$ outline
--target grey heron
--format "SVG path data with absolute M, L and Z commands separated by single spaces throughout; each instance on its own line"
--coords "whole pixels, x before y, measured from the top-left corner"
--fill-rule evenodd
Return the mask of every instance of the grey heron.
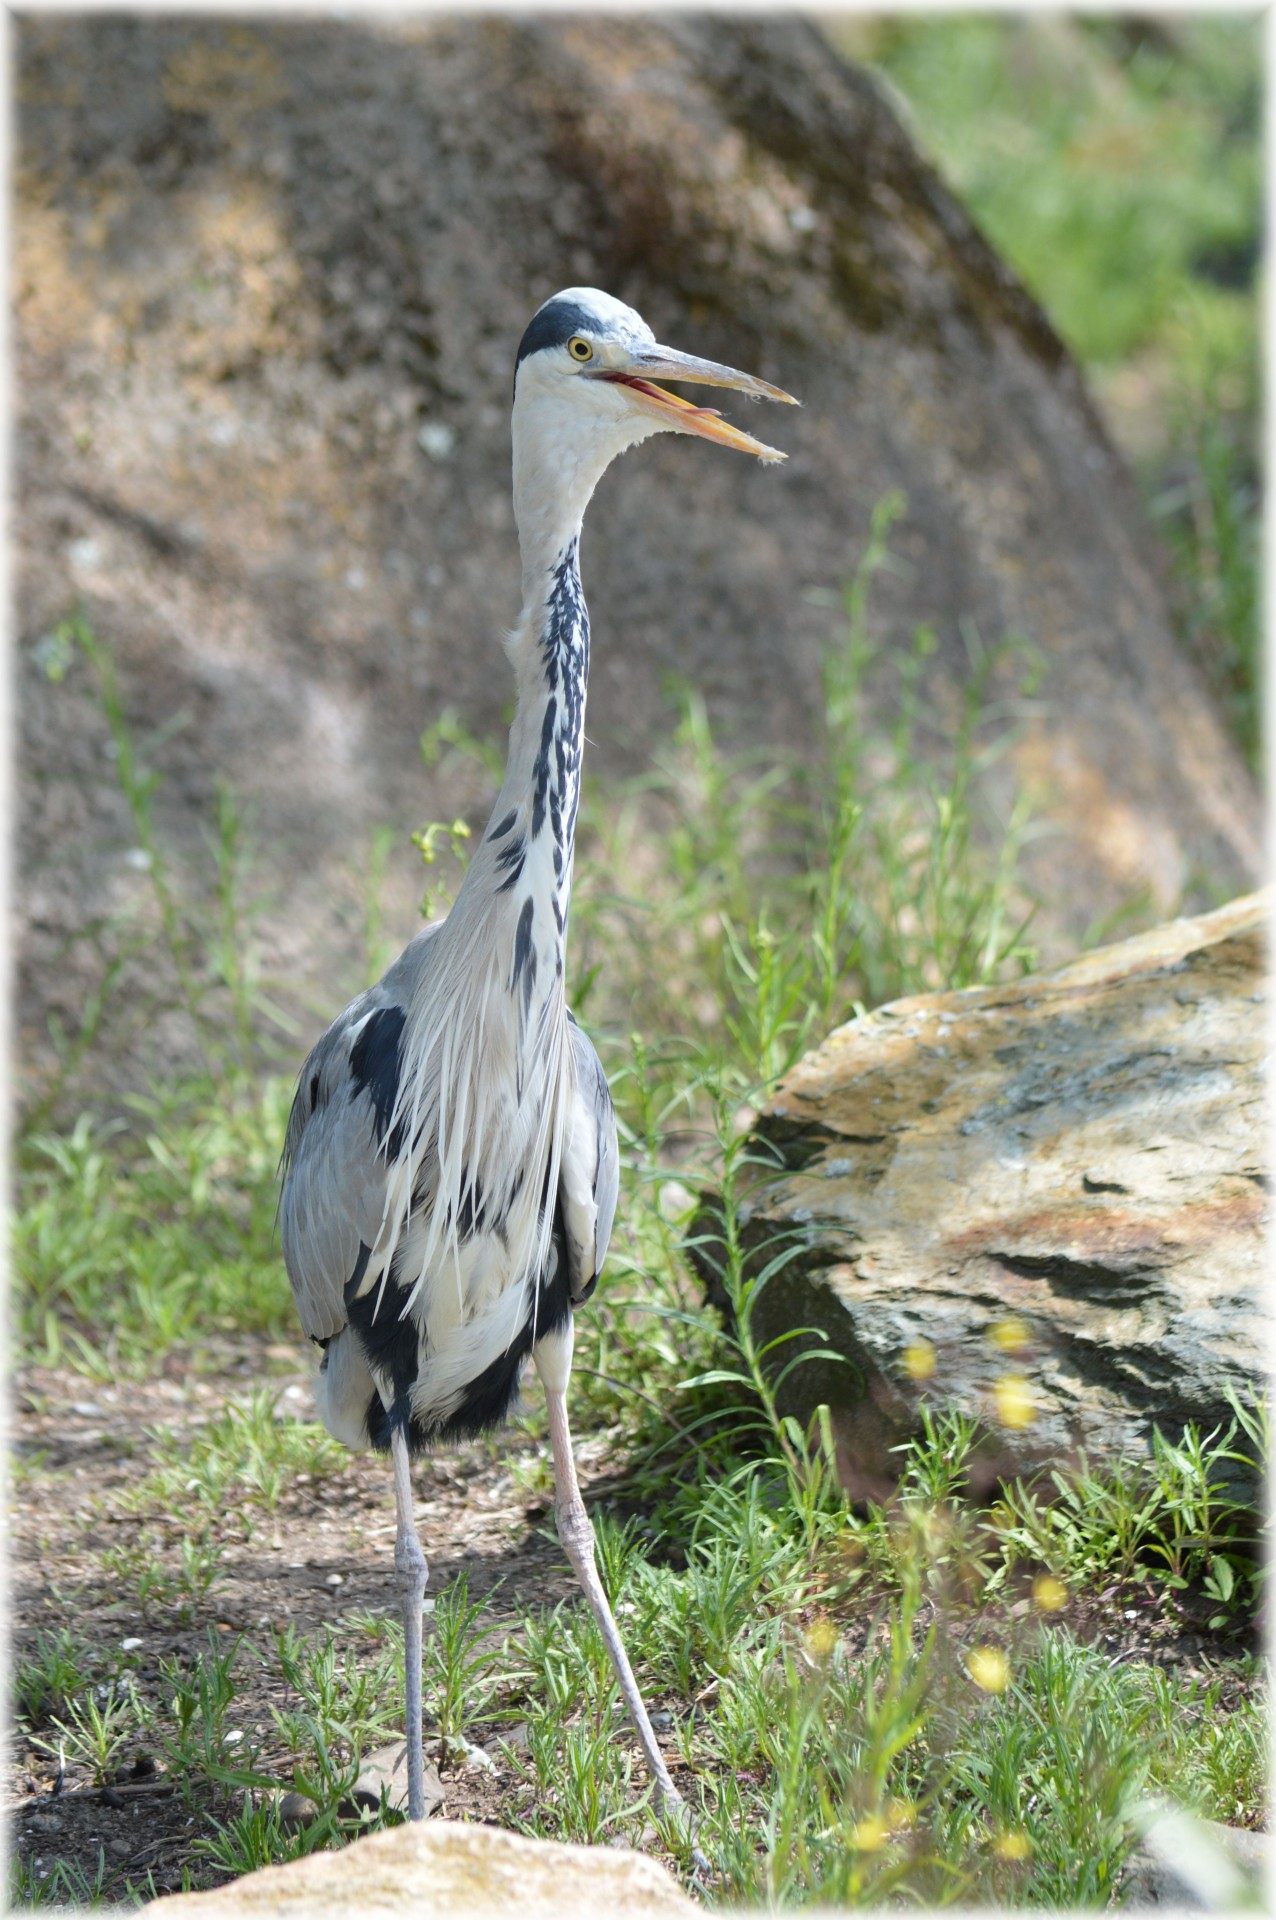
M 304 1064 L 285 1136 L 281 1209 L 283 1250 L 303 1330 L 323 1349 L 315 1393 L 325 1427 L 349 1446 L 390 1452 L 396 1505 L 396 1568 L 404 1612 L 409 1818 L 423 1818 L 421 1618 L 428 1569 L 411 1508 L 410 1457 L 433 1443 L 471 1435 L 505 1418 L 529 1354 L 545 1388 L 560 1538 L 603 1636 L 662 1806 L 680 1807 L 595 1565 L 593 1531 L 577 1485 L 566 1410 L 575 1310 L 591 1297 L 607 1247 L 619 1190 L 615 1115 L 600 1060 L 566 1006 L 564 966 L 591 636 L 577 561 L 584 512 L 598 480 L 617 454 L 663 430 L 695 436 L 775 462 L 787 456 L 655 383 L 688 381 L 791 404 L 793 397 L 753 376 L 661 346 L 636 311 L 596 289 L 571 288 L 542 304 L 523 334 L 516 361 L 512 422 L 514 501 L 522 565 L 522 613 L 506 644 L 518 689 L 504 784 L 448 916 L 418 933 L 384 977 L 339 1014 Z

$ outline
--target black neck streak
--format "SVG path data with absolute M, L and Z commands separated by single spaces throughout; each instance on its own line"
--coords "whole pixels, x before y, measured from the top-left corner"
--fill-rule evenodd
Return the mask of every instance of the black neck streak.
M 586 693 L 589 665 L 589 623 L 577 565 L 577 541 L 571 541 L 553 570 L 539 652 L 547 691 L 540 745 L 533 771 L 532 839 L 539 837 L 548 819 L 552 836 L 556 913 L 562 911 L 562 897 L 569 879 L 579 793 Z
M 516 931 L 510 989 L 521 996 L 521 1019 L 527 1021 L 539 973 L 545 993 L 562 980 L 564 946 L 583 752 L 585 703 L 589 662 L 589 623 L 577 565 L 577 541 L 572 539 L 550 571 L 545 617 L 536 653 L 544 687 L 540 737 L 532 770 L 531 812 L 527 844 L 529 855 L 545 837 L 552 860 L 552 879 L 543 861 L 526 862 L 521 839 L 498 857 L 498 864 L 507 870 L 500 890 L 510 890 L 519 879 L 532 878 L 532 889 L 523 902 Z

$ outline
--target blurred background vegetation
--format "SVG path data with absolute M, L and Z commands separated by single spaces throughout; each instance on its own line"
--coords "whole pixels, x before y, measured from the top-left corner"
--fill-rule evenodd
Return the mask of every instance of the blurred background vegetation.
M 1175 557 L 1184 638 L 1205 669 L 1253 766 L 1260 755 L 1258 562 L 1260 513 L 1261 31 L 1257 15 L 957 15 L 835 18 L 826 23 L 837 49 L 876 72 L 915 136 L 997 251 L 1026 283 L 1083 367 L 1111 434 L 1133 466 L 1144 496 Z

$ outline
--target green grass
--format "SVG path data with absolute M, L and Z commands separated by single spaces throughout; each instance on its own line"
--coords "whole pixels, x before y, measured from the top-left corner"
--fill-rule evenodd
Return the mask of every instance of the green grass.
M 1060 1904 L 1107 1899 L 1135 1842 L 1141 1797 L 1158 1789 L 1214 1817 L 1254 1823 L 1262 1811 L 1266 1714 L 1260 1676 L 1243 1646 L 1259 1588 L 1252 1515 L 1234 1490 L 1234 1469 L 1266 1461 L 1263 1416 L 1238 1404 L 1230 1430 L 1161 1443 L 1146 1464 L 1010 1482 L 981 1504 L 966 1492 L 977 1427 L 961 1408 L 929 1407 L 891 1503 L 852 1510 L 837 1484 L 828 1429 L 806 1432 L 780 1412 L 780 1375 L 807 1362 L 799 1341 L 762 1348 L 752 1332 L 757 1297 L 794 1251 L 778 1241 L 760 1270 L 745 1263 L 739 1222 L 752 1112 L 802 1049 L 853 1009 L 900 993 L 1004 978 L 1031 963 L 1017 852 L 1030 821 L 997 815 L 995 770 L 1033 693 L 1037 665 L 1017 642 L 985 647 L 972 632 L 970 690 L 944 756 L 922 755 L 926 632 L 872 650 L 865 607 L 902 502 L 880 506 L 862 565 L 830 619 L 827 740 L 809 765 L 765 765 L 714 740 L 701 703 L 683 691 L 675 745 L 648 779 L 615 793 L 589 789 L 573 915 L 571 996 L 596 1036 L 616 1094 L 622 1141 L 622 1202 L 604 1287 L 578 1324 L 574 1422 L 613 1435 L 615 1512 L 599 1515 L 599 1557 L 637 1673 L 690 1774 L 702 1846 L 719 1869 L 714 1904 L 924 1902 Z M 266 1391 L 231 1402 L 202 1428 L 153 1430 L 134 1442 L 137 1471 L 78 1520 L 95 1577 L 182 1644 L 149 1678 L 66 1629 L 40 1637 L 14 1670 L 14 1705 L 29 1736 L 81 1778 L 106 1779 L 137 1745 L 157 1756 L 196 1822 L 195 1872 L 213 1878 L 348 1840 L 394 1814 L 355 1815 L 347 1799 L 362 1756 L 391 1735 L 401 1711 L 399 1630 L 371 1615 L 309 1632 L 218 1634 L 214 1607 L 229 1567 L 296 1489 L 346 1472 L 342 1451 L 315 1427 L 280 1417 Z M 236 838 L 237 892 L 212 909 L 151 834 L 151 872 L 183 955 L 168 988 L 211 1061 L 207 1072 L 104 1120 L 47 1107 L 16 1152 L 14 1337 L 20 1360 L 103 1379 L 141 1377 L 170 1355 L 184 1368 L 212 1368 L 225 1339 L 296 1332 L 273 1233 L 277 1157 L 290 1089 L 261 1017 L 226 984 L 256 977 L 229 949 L 250 944 L 251 852 Z M 594 1622 L 578 1600 L 548 1610 L 502 1594 L 500 1626 L 460 1579 L 436 1592 L 426 1639 L 427 1704 L 444 1762 L 477 1738 L 504 1737 L 518 1775 L 499 1817 L 526 1831 L 572 1840 L 628 1839 L 687 1866 L 686 1838 L 654 1822 L 646 1776 L 617 1732 L 618 1691 Z M 1086 1622 L 1149 1584 L 1158 1622 L 1204 1608 L 1229 1664 L 1205 1680 L 1112 1661 L 1085 1643 Z M 730 1328 L 706 1307 L 688 1260 L 697 1189 L 718 1191 Z M 44 1877 L 17 1864 L 10 1892 L 22 1904 L 145 1893 L 45 1858 Z M 457 885 L 467 837 L 454 822 L 419 835 L 436 908 Z M 491 756 L 452 719 L 424 743 L 430 756 Z M 859 692 L 869 678 L 889 686 L 890 730 L 864 732 Z M 311 1825 L 286 1831 L 277 1800 L 290 1784 L 315 1803 Z M 528 1491 L 547 1491 L 543 1460 L 525 1444 L 510 1469 Z M 81 627 L 75 641 L 118 707 L 110 665 Z M 385 932 L 369 895 L 367 961 L 383 958 Z M 106 1510 L 121 1523 L 99 1550 L 96 1523 Z M 213 843 L 239 815 L 223 804 Z
M 262 1390 L 244 1400 L 230 1402 L 219 1417 L 194 1434 L 162 1430 L 149 1435 L 149 1455 L 157 1463 L 151 1473 L 130 1490 L 124 1505 L 135 1513 L 165 1513 L 189 1522 L 192 1516 L 210 1518 L 221 1515 L 233 1503 L 242 1522 L 244 1503 L 267 1514 L 273 1513 L 287 1484 L 302 1472 L 312 1479 L 341 1470 L 349 1453 L 319 1425 L 280 1415 L 269 1390 Z
M 1210 676 L 1254 769 L 1261 755 L 1260 628 L 1257 597 L 1260 522 L 1258 293 L 1261 245 L 1261 29 L 1257 14 L 1134 17 L 951 14 L 844 19 L 827 29 L 838 45 L 888 79 L 914 132 L 1001 256 L 1017 271 L 1087 372 L 1119 443 L 1125 446 L 1176 559 L 1185 604 L 1184 633 Z

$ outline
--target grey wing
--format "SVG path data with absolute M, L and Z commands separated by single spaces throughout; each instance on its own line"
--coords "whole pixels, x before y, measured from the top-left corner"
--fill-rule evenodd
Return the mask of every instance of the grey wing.
M 569 1290 L 574 1305 L 582 1304 L 592 1292 L 606 1254 L 617 1205 L 619 1182 L 618 1142 L 614 1109 L 604 1072 L 593 1045 L 569 1014 L 569 1030 L 573 1056 L 574 1084 L 565 1131 L 559 1185 L 559 1199 L 566 1244 Z
M 327 1341 L 346 1325 L 345 1287 L 352 1278 L 361 1278 L 381 1230 L 394 1153 L 386 1144 L 398 1091 L 401 1041 L 412 984 L 424 959 L 430 928 L 416 938 L 383 979 L 347 1007 L 315 1047 L 302 1070 L 288 1124 L 282 1164 L 281 1229 L 285 1261 L 303 1330 L 312 1340 Z

